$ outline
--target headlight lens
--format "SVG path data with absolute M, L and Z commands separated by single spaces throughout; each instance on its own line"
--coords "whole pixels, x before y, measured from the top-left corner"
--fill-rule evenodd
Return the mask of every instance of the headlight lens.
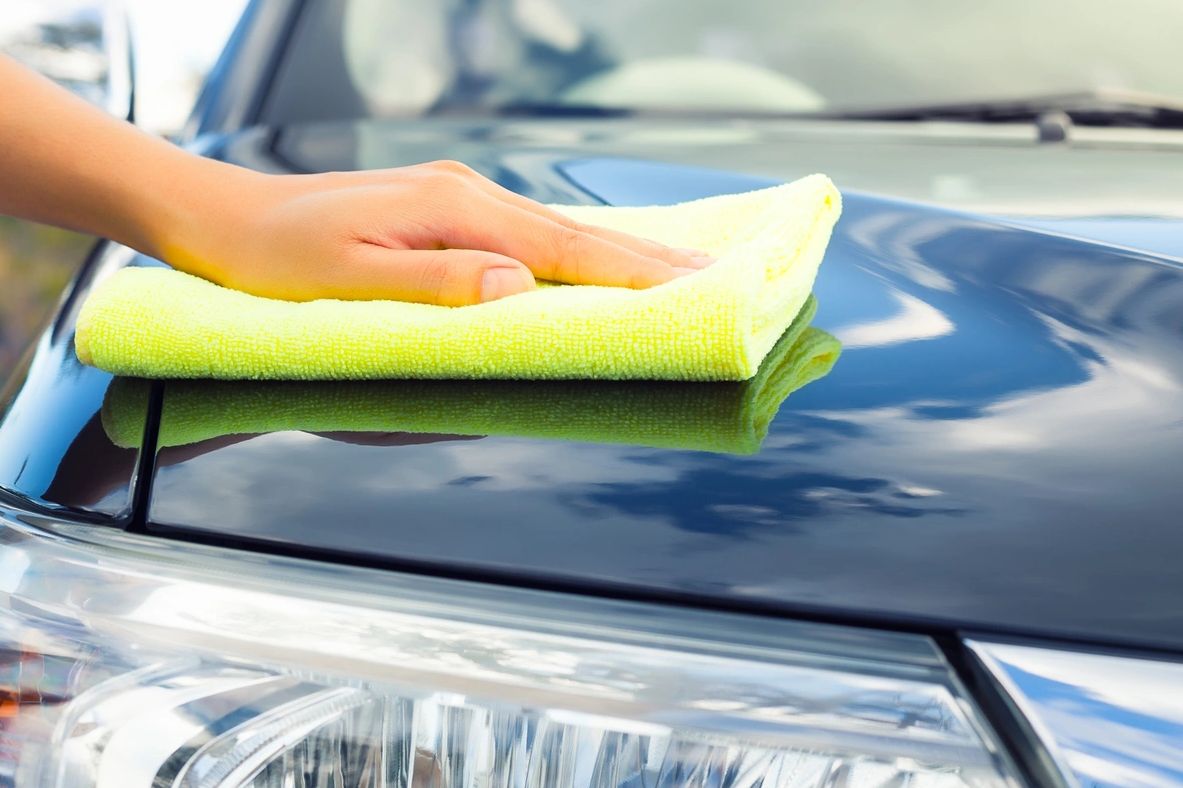
M 95 529 L 38 533 L 25 522 L 4 530 L 0 544 L 0 591 L 5 597 L 0 773 L 17 785 L 76 786 L 730 786 L 986 786 L 1018 784 L 1013 772 L 939 652 L 924 638 L 539 593 L 219 551 Z

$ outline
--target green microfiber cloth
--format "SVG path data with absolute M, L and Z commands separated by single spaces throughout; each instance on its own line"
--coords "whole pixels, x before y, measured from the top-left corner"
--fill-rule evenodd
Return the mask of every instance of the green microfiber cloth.
M 187 445 L 226 435 L 247 435 L 293 430 L 312 432 L 389 432 L 512 436 L 749 454 L 757 451 L 781 403 L 791 392 L 827 374 L 839 355 L 841 345 L 829 333 L 807 326 L 816 308 L 811 297 L 787 332 L 775 346 L 754 378 L 742 383 L 560 381 L 544 382 L 484 381 L 263 382 L 172 381 L 166 383 L 158 447 Z M 148 381 L 120 377 L 109 390 L 101 415 L 103 426 L 115 445 L 138 447 L 144 422 Z
M 796 315 L 810 291 L 840 208 L 840 195 L 826 176 L 813 175 L 789 184 L 743 194 L 707 198 L 673 206 L 642 207 L 566 206 L 558 209 L 580 221 L 621 230 L 674 246 L 700 249 L 719 258 L 711 267 L 648 290 L 590 286 L 546 287 L 485 304 L 456 308 L 386 301 L 320 301 L 298 303 L 255 297 L 172 270 L 135 268 L 118 271 L 91 294 L 77 322 L 76 347 L 80 360 L 120 375 L 156 378 L 286 379 L 444 378 L 745 380 L 753 376 L 770 348 Z

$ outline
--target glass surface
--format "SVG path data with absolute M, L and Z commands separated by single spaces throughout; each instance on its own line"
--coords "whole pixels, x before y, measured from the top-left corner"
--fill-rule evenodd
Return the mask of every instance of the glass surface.
M 977 653 L 1042 737 L 1065 773 L 1074 775 L 1081 785 L 1091 788 L 1167 788 L 1183 786 L 1183 662 L 1084 653 L 1031 646 L 971 641 L 971 648 Z
M 53 786 L 527 786 L 539 788 L 570 786 L 1015 786 L 1017 782 L 974 706 L 934 646 L 925 638 L 491 587 L 174 545 L 109 530 L 53 525 L 53 535 L 1 512 L 0 566 L 6 606 L 0 615 L 1 769 L 17 784 Z
M 1183 27 L 1183 8 L 1169 0 L 1140 0 L 1118 4 L 1096 0 L 1006 0 L 971 6 L 910 0 L 817 3 L 774 0 L 675 0 L 580 2 L 576 0 L 453 0 L 425 3 L 408 0 L 328 0 L 310 7 L 287 54 L 268 112 L 270 122 L 432 112 L 466 112 L 510 105 L 581 106 L 658 110 L 807 112 L 818 109 L 921 104 L 1106 89 L 1136 90 L 1183 98 L 1183 72 L 1178 66 L 1177 31 Z

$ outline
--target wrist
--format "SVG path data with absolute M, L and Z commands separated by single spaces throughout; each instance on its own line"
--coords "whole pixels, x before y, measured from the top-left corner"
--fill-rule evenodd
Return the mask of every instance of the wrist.
M 149 253 L 178 269 L 217 280 L 223 259 L 222 249 L 232 248 L 237 226 L 244 221 L 244 215 L 257 208 L 261 196 L 266 193 L 264 182 L 272 176 L 176 150 L 179 160 L 165 170 L 170 182 L 155 190 L 152 199 L 143 201 L 144 210 L 140 219 Z

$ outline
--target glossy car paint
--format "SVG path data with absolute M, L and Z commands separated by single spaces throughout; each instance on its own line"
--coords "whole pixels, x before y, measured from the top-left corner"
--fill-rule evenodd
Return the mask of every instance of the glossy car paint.
M 46 327 L 26 362 L 0 390 L 0 499 L 8 499 L 22 506 L 88 520 L 126 522 L 133 516 L 133 482 L 138 461 L 138 451 L 113 445 L 102 425 L 100 412 L 112 375 L 80 363 L 73 349 L 74 320 L 87 292 L 97 278 L 134 260 L 131 251 L 100 244 L 86 261 L 50 324 Z
M 1183 596 L 1180 464 L 1183 454 L 1183 272 L 1172 258 L 1017 226 L 1016 219 L 961 212 L 859 191 L 846 182 L 846 207 L 815 289 L 821 306 L 814 324 L 842 338 L 845 352 L 831 374 L 789 397 L 760 452 L 752 457 L 507 438 L 415 440 L 398 434 L 237 436 L 158 452 L 148 530 L 253 539 L 290 550 L 314 550 L 525 584 L 542 583 L 904 626 L 1020 633 L 1161 648 L 1183 649 Z M 608 130 L 593 126 L 563 147 L 511 138 L 467 144 L 468 160 L 508 187 L 551 201 L 663 202 L 761 186 L 767 179 L 626 157 Z M 352 165 L 397 165 L 399 157 L 376 158 L 373 150 L 398 151 L 410 161 L 446 154 L 450 145 L 409 124 L 367 127 L 364 136 L 392 138 L 361 156 L 356 128 L 295 130 L 226 140 L 220 155 L 263 168 L 326 169 Z M 1008 151 L 973 148 L 976 165 Z M 876 156 L 865 139 L 851 155 Z M 694 146 L 683 138 L 667 158 Z M 811 160 L 802 144 L 793 159 Z M 774 179 L 804 173 L 769 171 Z M 1142 150 L 1120 153 L 1135 163 Z
M 1183 680 L 1183 663 L 1138 659 L 1117 655 L 1054 650 L 1024 645 L 970 641 L 969 647 L 1013 698 L 1017 708 L 1039 732 L 1063 774 L 1074 774 L 1080 785 L 1095 788 L 1154 788 L 1183 785 Z
M 543 200 L 628 204 L 672 201 L 751 188 L 823 169 L 844 187 L 847 209 L 817 288 L 823 306 L 815 322 L 845 339 L 846 353 L 832 375 L 791 396 L 755 457 L 504 439 L 413 441 L 402 435 L 284 433 L 230 437 L 183 449 L 155 449 L 155 410 L 147 413 L 144 456 L 110 443 L 98 413 L 111 377 L 78 364 L 71 351 L 73 319 L 100 266 L 90 265 L 23 371 L 0 397 L 0 497 L 30 508 L 160 535 L 533 585 L 946 632 L 1017 633 L 1183 652 L 1183 582 L 1178 575 L 1179 460 L 1183 458 L 1180 261 L 1183 257 L 1183 137 L 1174 132 L 1078 129 L 1069 145 L 1038 145 L 1030 127 L 753 121 L 453 120 L 249 128 L 260 92 L 220 89 L 241 83 L 242 73 L 224 73 L 212 82 L 201 147 L 221 157 L 273 172 L 391 166 L 446 156 L 465 159 L 507 186 Z M 1079 701 L 1088 715 L 1159 724 L 1130 701 L 1128 683 L 1068 680 L 1061 666 L 1037 688 L 1054 712 Z M 1118 754 L 1165 763 L 1156 742 L 1146 739 Z M 269 43 L 253 43 L 264 67 Z M 268 5 L 282 15 L 298 2 Z M 1097 742 L 1111 761 L 1113 740 Z M 246 130 L 220 137 L 218 125 Z
M 822 135 L 809 123 L 716 123 L 593 121 L 473 122 L 451 120 L 313 126 L 202 140 L 216 155 L 272 172 L 391 166 L 449 155 L 465 159 L 506 186 L 550 202 L 661 203 L 750 188 L 824 169 L 837 177 L 847 205 L 817 285 L 818 324 L 846 342 L 834 372 L 788 399 L 758 456 L 738 457 L 639 448 L 492 438 L 415 443 L 404 436 L 276 434 L 159 451 L 148 505 L 130 512 L 135 452 L 106 445 L 95 415 L 109 379 L 78 365 L 69 352 L 72 308 L 69 304 L 15 393 L 17 402 L 48 404 L 35 420 L 12 407 L 0 427 L 5 486 L 46 505 L 209 538 L 257 539 L 270 546 L 525 583 L 669 598 L 912 627 L 1020 633 L 1175 649 L 1183 647 L 1183 583 L 1175 559 L 1183 545 L 1177 468 L 1183 458 L 1183 274 L 1173 254 L 1180 233 L 1159 233 L 1146 253 L 1104 240 L 1114 221 L 1182 225 L 1168 198 L 1170 145 L 1108 140 L 1050 150 L 1010 129 L 937 134 L 924 124 L 878 138 L 862 125 Z M 113 472 L 114 482 L 79 492 L 54 480 L 83 479 L 88 469 Z M 1144 216 L 1117 218 L 1114 197 L 1139 192 Z M 1023 225 L 1072 221 L 1072 238 Z M 1100 173 L 1126 172 L 1125 179 L 1086 181 L 1092 160 Z M 976 186 L 938 199 L 950 182 Z

